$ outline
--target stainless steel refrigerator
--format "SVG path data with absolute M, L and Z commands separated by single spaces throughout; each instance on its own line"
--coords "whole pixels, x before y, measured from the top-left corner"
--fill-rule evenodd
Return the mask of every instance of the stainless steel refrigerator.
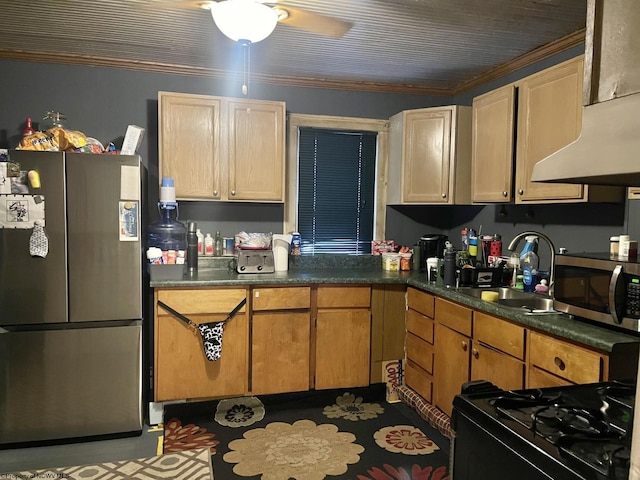
M 141 212 L 144 168 L 139 157 L 81 153 L 9 151 L 9 164 L 0 167 L 0 445 L 111 434 L 140 433 L 142 428 L 142 326 L 143 310 Z M 44 242 L 35 220 L 44 220 Z

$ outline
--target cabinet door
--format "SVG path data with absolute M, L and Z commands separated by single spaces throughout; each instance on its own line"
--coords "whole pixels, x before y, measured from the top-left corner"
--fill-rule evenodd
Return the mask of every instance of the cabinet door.
M 369 385 L 371 322 L 369 309 L 341 309 L 319 309 L 317 313 L 315 352 L 315 389 L 323 389 L 363 386 Z
M 450 160 L 452 113 L 452 109 L 431 109 L 405 112 L 404 122 L 402 201 L 408 203 L 450 203 Z
M 252 317 L 252 354 L 251 361 L 252 369 L 251 394 L 265 394 L 302 391 L 307 391 L 310 387 L 309 375 L 310 343 L 310 316 L 308 312 L 292 313 L 254 313 Z
M 514 137 L 515 127 L 515 86 L 509 85 L 477 97 L 473 99 L 472 119 L 472 201 L 480 203 L 495 202 L 510 202 L 513 198 Z
M 201 336 L 190 329 L 180 320 L 175 318 L 163 309 L 156 306 L 155 330 L 154 371 L 155 401 L 245 395 L 247 391 L 248 375 L 248 320 L 245 307 L 225 325 L 223 336 L 221 358 L 216 361 L 208 361 L 204 354 Z M 205 289 L 201 290 L 161 289 L 156 293 L 157 298 L 198 324 L 221 320 L 246 296 L 245 289 Z
M 452 413 L 452 402 L 455 395 L 459 394 L 463 383 L 469 380 L 470 376 L 470 339 L 463 335 L 439 323 L 436 326 L 434 347 L 435 351 L 433 380 L 434 378 L 433 393 L 434 404 L 450 417 Z
M 581 131 L 583 67 L 582 56 L 526 78 L 519 87 L 516 166 L 516 203 L 525 203 L 530 201 L 583 199 L 585 188 L 581 185 L 546 183 L 535 183 L 530 181 L 534 164 L 577 139 Z
M 555 387 L 573 385 L 573 383 L 563 378 L 551 374 L 532 365 L 528 369 L 528 378 L 526 388 L 538 388 Z
M 254 200 L 280 202 L 284 201 L 285 143 L 285 107 L 283 102 L 263 102 L 252 100 L 233 99 L 228 101 L 229 123 L 229 200 Z
M 158 134 L 159 162 L 159 178 L 168 177 L 175 179 L 176 199 L 219 199 L 221 194 L 220 175 L 220 143 L 221 135 L 220 128 L 221 102 L 220 98 L 201 95 L 194 95 L 163 92 L 159 92 L 158 107 L 159 130 Z
M 471 370 L 471 380 L 485 380 L 490 382 L 502 389 L 507 390 L 518 390 L 524 388 L 524 380 L 525 366 L 524 362 L 474 341 L 472 349 Z

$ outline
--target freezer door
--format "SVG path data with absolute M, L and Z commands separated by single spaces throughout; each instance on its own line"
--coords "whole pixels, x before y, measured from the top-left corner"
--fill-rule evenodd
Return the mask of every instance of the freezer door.
M 0 329 L 0 439 L 0 445 L 17 443 L 130 432 L 140 432 L 142 428 L 141 399 L 141 327 L 137 321 L 137 325 L 56 330 L 11 332 Z
M 66 154 L 67 211 L 68 221 L 69 271 L 69 320 L 73 322 L 142 319 L 142 247 L 140 210 L 141 204 L 140 158 L 136 156 L 78 154 Z M 122 235 L 120 211 L 124 204 L 138 206 L 127 211 L 127 229 L 137 229 L 138 236 L 137 240 Z
M 41 187 L 37 189 L 29 188 L 29 194 L 44 198 L 45 210 L 45 231 L 48 238 L 49 249 L 46 258 L 30 256 L 29 242 L 33 229 L 0 228 L 0 325 L 21 325 L 66 322 L 68 305 L 67 294 L 67 274 L 66 213 L 64 199 L 65 186 L 64 165 L 64 154 L 55 152 L 10 151 L 10 160 L 19 164 L 22 171 L 36 170 L 40 175 Z M 0 194 L 0 208 L 6 212 L 12 197 Z

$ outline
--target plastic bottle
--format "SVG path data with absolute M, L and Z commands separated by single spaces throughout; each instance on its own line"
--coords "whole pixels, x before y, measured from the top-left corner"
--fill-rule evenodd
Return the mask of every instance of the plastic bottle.
M 520 258 L 517 253 L 513 252 L 508 262 L 508 266 L 513 269 L 512 277 L 510 283 L 511 288 L 516 288 L 517 284 L 517 278 L 520 273 L 521 276 L 522 272 L 520 270 Z
M 526 243 L 520 256 L 523 279 L 523 290 L 526 292 L 534 292 L 537 281 L 537 271 L 539 267 L 539 256 L 536 254 L 538 237 L 536 236 L 526 236 Z
M 214 256 L 222 256 L 223 254 L 223 244 L 222 237 L 220 231 L 216 231 L 215 237 L 214 240 Z
M 32 119 L 31 117 L 27 117 L 25 123 L 25 128 L 23 129 L 22 136 L 25 137 L 34 134 L 35 132 L 32 125 Z
M 207 233 L 204 239 L 204 254 L 207 256 L 213 256 L 214 254 L 214 242 L 213 238 L 210 233 Z
M 173 179 L 167 178 L 163 178 L 161 187 L 160 200 L 158 203 L 158 208 L 160 219 L 147 227 L 147 248 L 154 247 L 160 248 L 163 253 L 163 258 L 167 257 L 170 261 L 165 263 L 170 263 L 172 258 L 174 263 L 184 263 L 185 253 L 187 249 L 187 230 L 184 224 L 178 220 L 178 206 L 175 200 L 175 192 Z
M 197 245 L 197 249 L 198 255 L 204 255 L 204 236 L 201 231 L 202 230 L 198 228 L 196 231 L 197 240 L 198 244 Z

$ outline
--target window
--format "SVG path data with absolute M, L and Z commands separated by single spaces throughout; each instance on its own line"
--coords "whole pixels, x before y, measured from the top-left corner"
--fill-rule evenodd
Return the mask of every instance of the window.
M 334 253 L 344 253 L 357 254 L 370 252 L 370 240 L 384 238 L 388 121 L 372 119 L 310 115 L 289 114 L 289 124 L 287 170 L 287 190 L 283 232 L 300 231 L 303 242 L 303 254 Z M 298 169 L 299 158 L 302 163 Z
M 298 150 L 298 230 L 302 237 L 302 254 L 324 253 L 370 254 L 374 228 L 374 209 L 377 132 L 361 132 L 303 127 L 299 129 Z

